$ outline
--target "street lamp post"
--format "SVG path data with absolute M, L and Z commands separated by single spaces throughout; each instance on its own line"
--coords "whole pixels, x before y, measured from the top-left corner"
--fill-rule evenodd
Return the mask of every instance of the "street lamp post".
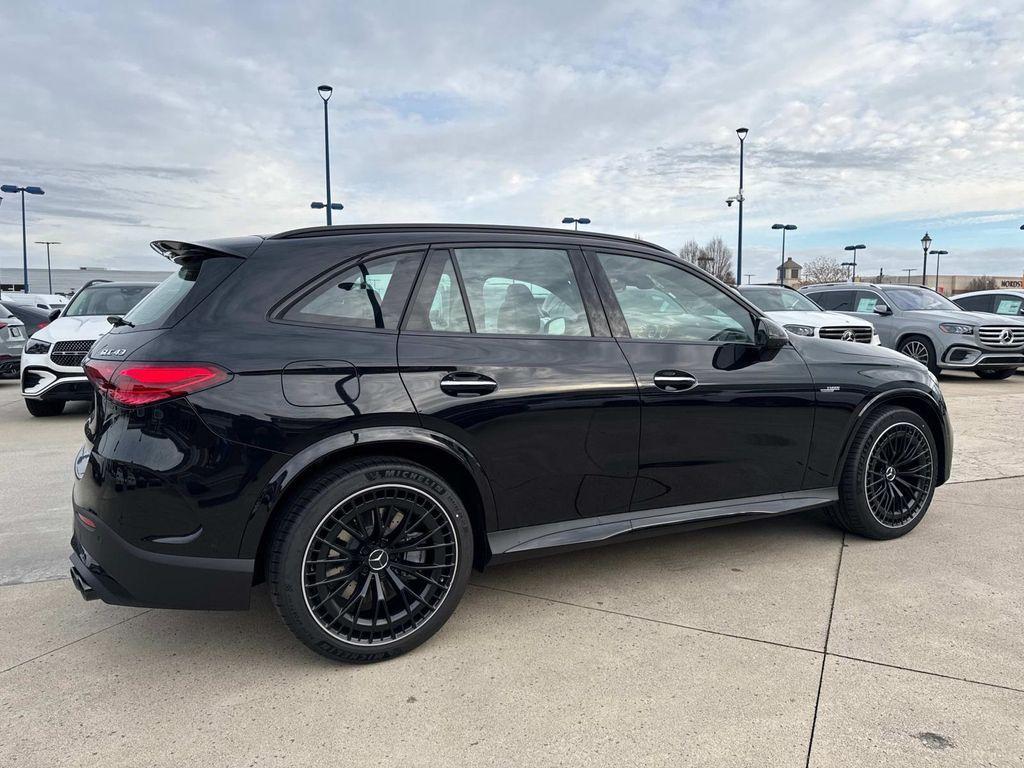
M 21 193 L 21 199 L 23 252 L 23 270 L 24 290 L 25 294 L 29 292 L 29 285 L 27 261 L 27 242 L 26 229 L 25 206 L 25 193 L 36 195 L 44 195 L 44 190 L 37 186 L 27 186 L 21 187 L 14 185 L 5 185 L 0 186 L 0 191 L 8 193 Z
M 854 272 L 856 266 L 854 262 L 841 262 L 841 266 L 851 268 Z M 852 282 L 852 271 L 848 277 L 848 281 Z
M 866 245 L 862 244 L 858 244 L 856 245 L 849 245 L 844 248 L 844 250 L 853 253 L 853 258 L 852 263 L 853 267 L 851 279 L 851 282 L 855 282 L 856 276 L 857 252 L 859 250 L 866 249 Z
M 926 231 L 924 236 L 922 237 L 921 242 L 923 249 L 922 285 L 926 284 L 927 265 L 929 249 L 932 243 L 932 239 Z
M 773 230 L 782 230 L 782 253 L 779 271 L 779 283 L 780 285 L 784 284 L 784 278 L 785 250 L 786 232 L 789 231 L 796 230 L 798 227 L 792 224 L 781 224 L 777 223 L 772 225 Z
M 46 246 L 47 260 L 48 286 L 48 293 L 53 294 L 51 265 L 50 258 L 50 246 L 56 244 L 60 244 L 60 241 L 35 241 L 36 244 L 43 244 Z
M 319 85 L 318 92 L 323 101 L 324 115 L 325 166 L 326 186 L 326 203 L 319 206 L 315 204 L 310 207 L 314 208 L 323 207 L 326 211 L 326 219 L 328 227 L 332 225 L 332 210 L 339 210 L 342 208 L 336 208 L 331 201 L 330 163 L 329 154 L 328 106 L 328 102 L 332 95 L 334 89 L 329 85 Z
M 948 255 L 948 250 L 931 250 L 930 254 L 936 256 L 936 267 L 935 290 L 938 291 L 939 287 L 939 279 L 940 259 L 942 255 Z
M 750 284 L 752 276 L 753 276 L 752 273 L 748 273 L 744 276 L 747 278 L 747 283 Z
M 567 224 L 572 223 L 574 226 L 574 231 L 578 231 L 578 225 L 580 224 L 587 225 L 591 223 L 590 219 L 586 217 L 565 217 L 561 220 L 563 224 Z
M 737 247 L 737 264 L 736 273 L 737 285 L 739 285 L 742 273 L 742 245 L 743 223 L 744 181 L 744 142 L 749 130 L 744 127 L 736 128 L 736 133 L 739 139 L 740 145 L 740 153 L 739 186 L 738 195 L 726 202 L 730 205 L 732 200 L 738 201 L 738 224 Z
M 912 268 L 905 268 L 903 269 L 907 274 L 906 278 L 906 282 L 909 286 L 910 282 L 910 276 L 913 270 Z

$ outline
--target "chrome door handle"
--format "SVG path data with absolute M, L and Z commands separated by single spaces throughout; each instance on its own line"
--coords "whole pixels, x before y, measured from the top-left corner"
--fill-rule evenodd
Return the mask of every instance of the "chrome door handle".
M 690 374 L 682 371 L 672 370 L 663 370 L 655 373 L 653 377 L 653 383 L 658 388 L 670 392 L 677 392 L 689 390 L 697 386 L 698 382 L 696 378 Z
M 446 394 L 453 396 L 481 395 L 493 392 L 497 389 L 497 382 L 484 375 L 464 372 L 456 372 L 447 375 L 440 381 L 440 388 Z

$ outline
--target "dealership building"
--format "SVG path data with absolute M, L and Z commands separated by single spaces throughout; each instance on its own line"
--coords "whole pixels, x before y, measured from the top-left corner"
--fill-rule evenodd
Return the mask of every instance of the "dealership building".
M 943 275 L 939 274 L 937 290 L 944 295 L 952 296 L 973 290 L 969 287 L 972 281 L 977 279 L 979 275 Z M 936 276 L 930 273 L 924 283 L 920 275 L 884 276 L 880 282 L 896 284 L 908 283 L 912 285 L 925 285 L 931 288 L 936 288 Z M 1024 289 L 1024 275 L 1015 276 L 985 276 L 992 281 L 991 287 L 995 289 Z M 856 282 L 879 282 L 878 275 L 858 276 Z

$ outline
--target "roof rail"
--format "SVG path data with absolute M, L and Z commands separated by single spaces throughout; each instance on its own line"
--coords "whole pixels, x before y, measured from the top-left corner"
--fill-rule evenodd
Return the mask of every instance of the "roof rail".
M 427 223 L 395 223 L 393 224 L 378 224 L 327 226 L 309 227 L 282 232 L 266 237 L 270 240 L 332 236 L 351 234 L 377 232 L 402 231 L 410 232 L 421 231 L 433 232 L 450 231 L 501 233 L 545 234 L 557 235 L 561 237 L 581 237 L 646 245 L 671 254 L 671 251 L 657 244 L 631 237 L 588 231 L 578 231 L 553 228 L 509 225 L 459 224 Z

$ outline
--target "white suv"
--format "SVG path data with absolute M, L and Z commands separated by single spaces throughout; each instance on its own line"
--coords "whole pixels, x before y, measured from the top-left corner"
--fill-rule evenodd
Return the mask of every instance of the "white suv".
M 837 313 L 825 311 L 816 303 L 793 288 L 774 284 L 770 285 L 745 285 L 737 288 L 744 297 L 779 323 L 791 334 L 879 345 L 880 341 L 872 323 Z
M 92 281 L 79 290 L 63 310 L 54 310 L 54 320 L 27 340 L 21 358 L 21 386 L 27 409 L 34 416 L 52 416 L 62 412 L 67 401 L 92 399 L 92 388 L 84 374 L 81 363 L 94 342 L 112 327 L 107 317 L 118 318 L 126 313 L 155 287 L 157 283 L 136 283 L 101 281 Z

